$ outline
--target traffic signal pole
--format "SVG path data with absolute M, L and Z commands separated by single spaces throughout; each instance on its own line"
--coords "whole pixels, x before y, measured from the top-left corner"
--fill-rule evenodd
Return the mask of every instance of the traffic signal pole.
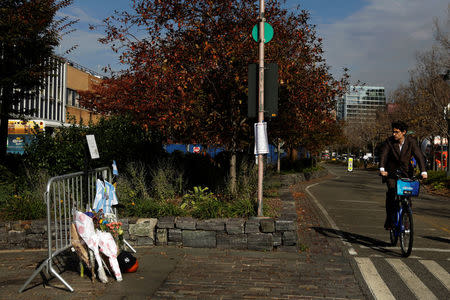
M 261 123 L 264 121 L 264 41 L 264 31 L 265 15 L 264 17 L 265 5 L 264 0 L 260 0 L 259 3 L 260 8 L 259 19 L 259 58 L 259 79 L 258 98 L 259 102 L 258 117 L 258 122 Z M 263 158 L 263 154 L 258 154 L 258 209 L 257 213 L 258 217 L 263 217 L 263 179 L 264 173 Z

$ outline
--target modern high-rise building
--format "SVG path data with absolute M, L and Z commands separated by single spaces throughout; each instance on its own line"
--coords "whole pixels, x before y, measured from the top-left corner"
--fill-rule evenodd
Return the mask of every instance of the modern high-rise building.
M 376 117 L 376 112 L 378 109 L 386 107 L 386 99 L 384 87 L 362 86 L 350 86 L 346 94 L 337 99 L 337 120 L 356 121 L 367 119 L 371 119 Z

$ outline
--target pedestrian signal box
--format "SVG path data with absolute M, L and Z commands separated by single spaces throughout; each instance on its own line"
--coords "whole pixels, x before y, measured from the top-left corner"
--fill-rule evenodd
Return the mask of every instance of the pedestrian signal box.
M 264 65 L 264 111 L 265 117 L 276 117 L 278 114 L 278 65 L 275 63 L 269 63 Z M 257 64 L 250 64 L 248 71 L 248 117 L 257 117 L 259 109 L 258 100 L 259 72 Z

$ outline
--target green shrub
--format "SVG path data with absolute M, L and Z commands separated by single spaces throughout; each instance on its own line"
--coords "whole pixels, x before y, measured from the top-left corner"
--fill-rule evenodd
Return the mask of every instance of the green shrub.
M 436 190 L 443 189 L 447 186 L 445 186 L 445 182 L 434 182 L 430 185 L 434 188 L 432 189 L 438 189 Z
M 4 206 L 8 200 L 15 192 L 15 182 L 16 176 L 11 172 L 4 166 L 0 165 L 0 207 L 4 207 Z
M 445 189 L 445 188 L 449 189 L 450 187 L 450 178 L 448 177 L 447 176 L 446 171 L 438 170 L 440 171 L 428 171 L 428 177 L 425 181 L 425 184 L 431 185 L 432 188 L 437 189 Z
M 15 195 L 7 199 L 2 209 L 2 214 L 4 219 L 9 220 L 29 220 L 45 218 L 47 212 L 45 203 L 43 197 L 36 197 L 30 192 L 25 192 L 20 195 Z
M 180 207 L 194 217 L 201 219 L 216 218 L 227 216 L 228 212 L 228 207 L 227 203 L 218 199 L 207 187 L 203 188 L 199 187 L 194 187 L 193 191 L 189 191 L 188 193 L 184 195 L 182 203 Z
M 321 166 L 317 166 L 315 167 L 304 168 L 302 171 L 304 173 L 310 173 L 321 170 L 322 169 L 324 168 Z
M 435 182 L 445 181 L 447 178 L 446 171 L 442 171 L 441 170 L 437 171 L 427 171 L 428 178 L 425 181 L 427 184 Z
M 114 159 L 119 166 L 124 165 L 131 161 L 143 161 L 150 164 L 163 154 L 163 150 L 159 135 L 151 130 L 147 130 L 138 125 L 131 116 L 112 116 L 108 118 L 103 118 L 96 124 L 89 124 L 89 128 L 82 123 L 55 129 L 53 133 L 47 132 L 38 132 L 33 142 L 25 148 L 24 160 L 28 167 L 32 169 L 47 169 L 50 175 L 55 176 L 80 171 L 84 169 L 86 137 L 87 134 L 94 134 L 99 152 L 101 158 L 94 160 L 89 160 L 90 167 L 94 168 L 107 165 L 108 167 Z
M 138 199 L 145 199 L 150 198 L 149 189 L 147 185 L 147 171 L 146 167 L 143 163 L 139 162 L 131 162 L 126 165 L 125 169 L 118 178 L 117 182 L 116 191 L 119 203 L 124 208 L 120 210 L 121 215 L 130 216 L 137 216 L 136 208 L 136 204 Z
M 234 200 L 230 203 L 229 210 L 229 217 L 237 217 L 246 218 L 254 216 L 258 215 L 257 214 L 256 198 L 254 199 L 246 197 L 238 197 L 238 198 Z
M 179 208 L 178 204 L 169 201 L 161 202 L 163 201 L 158 201 L 152 198 L 148 198 L 144 199 L 140 199 L 136 200 L 134 204 L 132 209 L 128 211 L 128 216 L 145 217 L 158 218 L 164 216 L 179 216 L 184 215 L 184 211 Z
M 42 218 L 46 216 L 46 206 L 44 200 L 44 194 L 49 177 L 46 171 L 42 170 L 35 171 L 31 171 L 25 168 L 21 171 L 26 174 L 22 176 L 17 176 L 5 168 L 0 165 L 0 219 L 15 220 L 19 220 Z
M 298 173 L 303 172 L 304 169 L 313 167 L 314 165 L 314 159 L 312 158 L 304 158 L 293 161 L 292 161 L 287 158 L 282 158 L 281 161 L 281 172 L 286 174 L 287 173 Z
M 175 199 L 176 196 L 182 193 L 183 189 L 183 173 L 175 167 L 173 162 L 170 160 L 162 160 L 158 163 L 157 168 L 151 171 L 152 181 L 151 185 L 152 187 L 152 196 L 161 201 Z

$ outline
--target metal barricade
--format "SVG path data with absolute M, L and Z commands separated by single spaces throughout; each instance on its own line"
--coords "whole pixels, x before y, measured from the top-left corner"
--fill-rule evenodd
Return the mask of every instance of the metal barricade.
M 54 177 L 49 179 L 44 197 L 47 207 L 47 225 L 48 247 L 48 257 L 34 272 L 21 288 L 18 293 L 22 293 L 35 277 L 45 268 L 47 274 L 52 275 L 59 279 L 72 293 L 73 289 L 53 267 L 52 262 L 53 258 L 72 247 L 70 229 L 73 219 L 73 209 L 84 210 L 86 206 L 91 207 L 95 199 L 96 191 L 96 182 L 98 178 L 111 181 L 111 172 L 108 167 L 104 167 L 89 171 L 86 181 L 84 172 L 80 172 Z

